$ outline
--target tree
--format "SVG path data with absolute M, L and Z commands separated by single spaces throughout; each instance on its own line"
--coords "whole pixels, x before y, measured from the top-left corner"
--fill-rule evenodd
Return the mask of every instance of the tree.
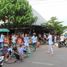
M 4 20 L 4 22 L 7 16 L 8 20 L 9 23 L 4 23 L 7 25 L 12 25 L 16 26 L 25 25 L 30 25 L 35 21 L 36 17 L 34 17 L 32 13 L 32 9 L 27 0 L 0 0 L 0 20 Z
M 46 21 L 48 22 L 43 25 L 46 26 L 48 29 L 53 28 L 53 32 L 57 34 L 62 34 L 63 33 L 66 28 L 67 30 L 67 26 L 63 26 L 62 23 L 62 21 L 57 21 L 59 20 L 55 17 L 51 17 L 49 21 Z

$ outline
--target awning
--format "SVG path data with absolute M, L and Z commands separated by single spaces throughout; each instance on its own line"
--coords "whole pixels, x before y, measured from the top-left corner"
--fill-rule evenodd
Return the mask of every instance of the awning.
M 5 28 L 2 28 L 1 30 L 0 28 L 0 32 L 10 32 L 10 30 Z

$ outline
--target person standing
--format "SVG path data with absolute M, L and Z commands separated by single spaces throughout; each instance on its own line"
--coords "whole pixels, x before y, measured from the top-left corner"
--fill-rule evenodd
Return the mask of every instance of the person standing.
M 48 38 L 48 53 L 54 54 L 53 53 L 53 44 L 52 35 L 53 34 L 49 33 Z
M 0 48 L 4 47 L 3 46 L 4 35 L 2 34 L 0 34 Z
M 11 40 L 12 38 L 12 43 L 14 47 L 16 44 L 16 40 L 17 38 L 16 34 L 13 34 Z
M 34 49 L 35 52 L 36 50 L 37 38 L 36 33 L 33 33 L 32 40 L 32 45 Z
M 27 33 L 26 33 L 24 37 L 24 44 L 26 48 L 28 54 L 32 53 L 31 52 L 29 45 L 29 37 Z
M 65 41 L 65 39 L 64 35 L 61 35 L 60 38 L 60 42 L 61 46 L 65 46 L 64 39 Z

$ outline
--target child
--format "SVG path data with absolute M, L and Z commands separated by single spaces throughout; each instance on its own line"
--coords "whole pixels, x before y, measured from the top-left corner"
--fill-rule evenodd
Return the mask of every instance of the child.
M 17 46 L 17 48 L 20 58 L 20 60 L 23 60 L 24 58 L 24 49 L 25 51 L 24 40 L 20 37 L 18 37 L 16 42 Z

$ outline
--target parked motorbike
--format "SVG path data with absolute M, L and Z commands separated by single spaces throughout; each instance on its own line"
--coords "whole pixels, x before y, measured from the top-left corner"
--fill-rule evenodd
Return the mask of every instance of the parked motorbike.
M 4 58 L 2 48 L 0 48 L 0 67 L 2 67 L 4 62 Z
M 4 56 L 0 56 L 0 67 L 2 67 L 4 62 Z

